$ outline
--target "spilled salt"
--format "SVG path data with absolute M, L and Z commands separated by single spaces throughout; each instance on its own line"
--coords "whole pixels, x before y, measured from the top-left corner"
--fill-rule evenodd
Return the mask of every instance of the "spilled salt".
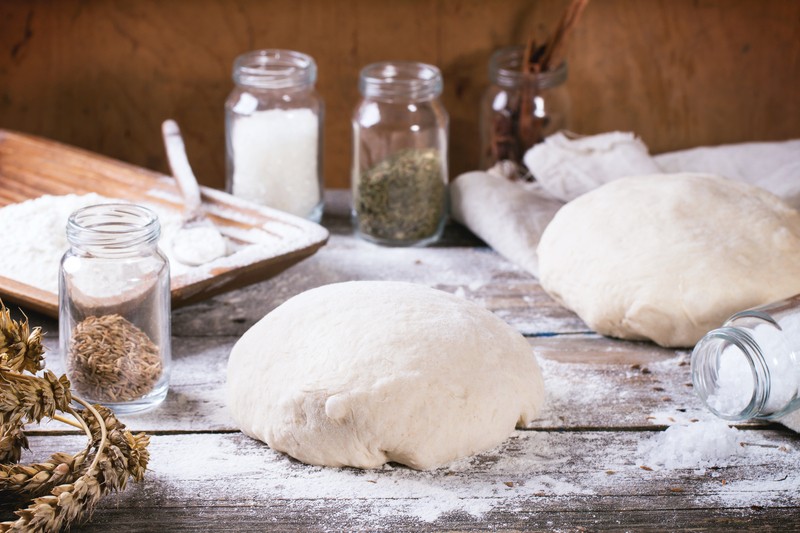
M 691 423 L 687 425 L 679 424 L 674 425 L 650 439 L 642 442 L 638 447 L 637 456 L 642 463 L 651 467 L 661 467 L 665 469 L 674 469 L 689 468 L 702 470 L 702 468 L 728 466 L 734 458 L 744 455 L 741 433 L 720 419 Z

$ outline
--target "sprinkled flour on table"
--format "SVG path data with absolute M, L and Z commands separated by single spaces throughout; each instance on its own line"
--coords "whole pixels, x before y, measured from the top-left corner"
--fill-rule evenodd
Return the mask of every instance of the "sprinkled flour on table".
M 192 449 L 194 453 L 152 454 L 149 466 L 162 483 L 174 484 L 199 496 L 212 498 L 224 492 L 227 479 L 252 475 L 253 481 L 239 497 L 256 500 L 283 499 L 307 502 L 341 500 L 340 511 L 354 528 L 382 529 L 382 519 L 395 519 L 401 516 L 429 523 L 451 513 L 467 514 L 473 519 L 479 519 L 497 507 L 506 507 L 540 496 L 592 495 L 594 490 L 560 477 L 556 472 L 570 459 L 559 442 L 564 442 L 555 434 L 522 432 L 517 434 L 497 448 L 482 455 L 496 456 L 497 460 L 482 465 L 476 456 L 459 459 L 438 470 L 418 471 L 401 466 L 384 465 L 380 470 L 366 470 L 305 465 L 272 450 L 259 442 L 243 437 L 217 436 L 202 440 L 203 446 L 191 435 L 154 437 L 154 442 L 162 440 L 172 449 Z M 605 481 L 607 476 L 600 472 L 598 479 Z M 202 468 L 198 468 L 198 457 L 202 457 Z M 508 448 L 514 449 L 510 458 Z

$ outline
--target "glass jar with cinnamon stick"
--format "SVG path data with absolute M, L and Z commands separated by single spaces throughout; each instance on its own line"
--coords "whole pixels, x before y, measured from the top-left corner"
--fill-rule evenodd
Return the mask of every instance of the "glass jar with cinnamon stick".
M 526 51 L 524 46 L 510 46 L 496 51 L 491 57 L 489 64 L 489 75 L 491 84 L 485 93 L 481 105 L 480 125 L 481 133 L 481 168 L 486 169 L 502 161 L 512 161 L 520 165 L 525 152 L 535 144 L 543 141 L 545 137 L 567 127 L 569 115 L 569 99 L 565 86 L 567 78 L 567 66 L 565 61 L 550 70 L 524 69 Z

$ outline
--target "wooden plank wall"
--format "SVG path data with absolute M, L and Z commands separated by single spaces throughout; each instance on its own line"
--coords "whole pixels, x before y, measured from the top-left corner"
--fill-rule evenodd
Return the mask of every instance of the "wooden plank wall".
M 173 116 L 183 127 L 191 159 L 203 184 L 221 187 L 224 181 L 223 103 L 231 87 L 230 70 L 235 55 L 264 46 L 296 49 L 313 55 L 319 63 L 319 91 L 327 102 L 325 161 L 326 184 L 335 187 L 348 186 L 350 158 L 350 116 L 357 99 L 358 69 L 369 62 L 390 59 L 416 60 L 438 64 L 446 75 L 444 102 L 451 115 L 451 174 L 477 167 L 477 105 L 487 81 L 486 62 L 494 47 L 523 42 L 532 31 L 541 35 L 554 25 L 567 0 L 136 0 L 3 0 L 0 4 L 0 127 L 46 136 L 156 170 L 168 170 L 158 130 L 161 120 Z M 585 134 L 617 129 L 635 131 L 657 152 L 706 144 L 800 137 L 800 1 L 786 0 L 596 0 L 590 4 L 569 48 L 572 130 Z

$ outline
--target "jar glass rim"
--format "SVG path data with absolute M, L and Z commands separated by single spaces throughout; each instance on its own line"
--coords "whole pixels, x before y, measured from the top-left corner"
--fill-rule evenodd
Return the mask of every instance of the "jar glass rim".
M 740 328 L 724 326 L 710 332 L 698 342 L 693 351 L 691 359 L 693 388 L 708 409 L 721 418 L 729 420 L 744 420 L 758 416 L 766 403 L 770 388 L 764 384 L 768 382 L 769 371 L 763 354 L 759 345 L 748 331 Z M 743 367 L 752 380 L 749 384 L 749 395 L 744 393 L 742 402 L 738 402 L 734 405 L 716 405 L 710 401 L 722 388 L 720 380 L 720 367 L 723 363 L 723 358 L 733 358 L 739 358 L 747 364 Z M 726 356 L 728 349 L 732 351 Z
M 306 87 L 315 83 L 317 72 L 316 63 L 312 57 L 301 52 L 281 49 L 263 49 L 251 51 L 240 55 L 234 61 L 232 77 L 236 84 L 254 88 L 279 89 Z
M 362 68 L 359 79 L 359 90 L 366 97 L 389 100 L 403 98 L 418 100 L 432 99 L 438 97 L 443 91 L 443 81 L 441 72 L 438 67 L 424 63 L 408 61 L 388 61 L 372 63 Z
M 525 46 L 515 45 L 497 49 L 492 55 L 489 62 L 489 77 L 491 82 L 503 87 L 512 88 L 519 87 L 526 83 L 534 84 L 538 89 L 547 89 L 560 85 L 566 81 L 568 72 L 566 60 L 552 70 L 536 73 L 522 73 L 521 68 L 525 51 Z
M 93 253 L 108 255 L 115 255 L 136 252 L 143 248 L 157 243 L 161 232 L 158 216 L 152 210 L 140 205 L 121 203 L 107 203 L 86 206 L 73 212 L 68 219 L 66 231 L 68 241 L 73 247 Z

